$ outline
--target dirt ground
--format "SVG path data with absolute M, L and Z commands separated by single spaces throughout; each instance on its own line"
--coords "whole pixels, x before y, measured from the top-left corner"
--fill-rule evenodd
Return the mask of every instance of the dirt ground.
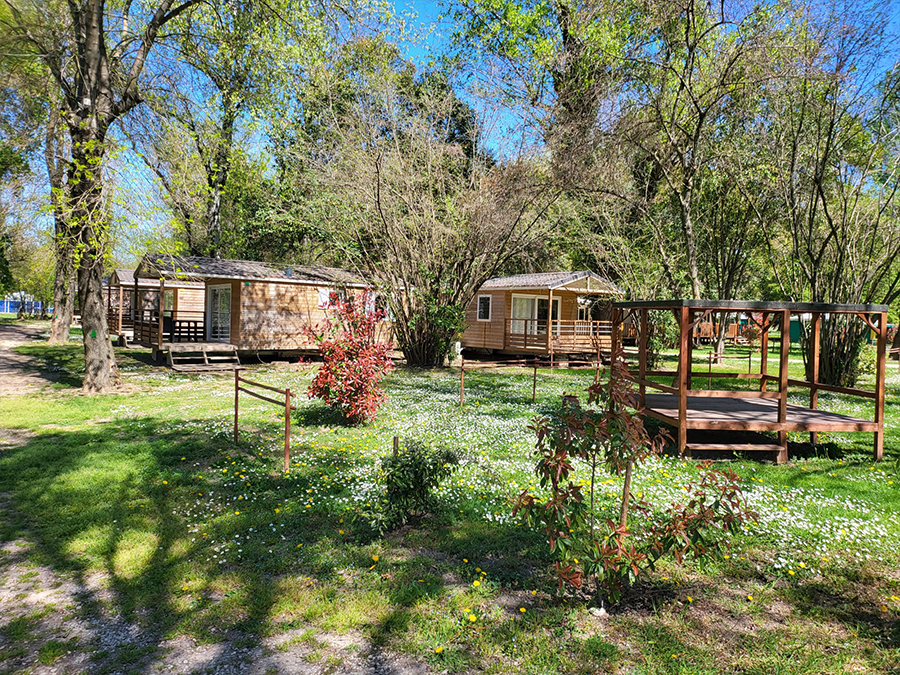
M 39 371 L 32 358 L 14 352 L 15 348 L 35 340 L 45 339 L 44 334 L 49 328 L 49 322 L 22 322 L 14 324 L 0 324 L 0 396 L 13 396 L 39 392 L 44 386 L 55 381 L 53 373 Z
M 359 633 L 334 634 L 297 629 L 271 637 L 233 634 L 214 644 L 200 644 L 186 636 L 168 638 L 130 621 L 114 610 L 117 605 L 107 578 L 99 574 L 84 578 L 74 574 L 58 572 L 40 561 L 41 553 L 29 536 L 27 520 L 18 513 L 10 495 L 0 493 L 0 533 L 15 533 L 0 538 L 0 675 L 25 672 L 35 675 L 73 673 L 199 673 L 267 675 L 277 673 L 353 675 L 424 675 L 433 672 L 425 665 L 410 658 L 384 652 Z M 0 397 L 37 393 L 56 380 L 53 373 L 40 370 L 32 358 L 15 353 L 14 347 L 43 339 L 47 323 L 0 324 Z M 29 441 L 29 435 L 3 428 L 0 419 L 0 453 L 8 452 Z

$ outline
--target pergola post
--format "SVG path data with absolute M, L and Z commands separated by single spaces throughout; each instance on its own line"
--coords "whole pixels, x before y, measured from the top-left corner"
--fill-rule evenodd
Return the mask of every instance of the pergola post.
M 887 329 L 887 312 L 880 312 L 878 316 L 876 375 L 875 408 L 875 422 L 878 426 L 878 430 L 874 432 L 873 461 L 878 462 L 883 458 L 884 428 L 885 383 L 886 373 Z
M 157 347 L 161 353 L 162 352 L 164 321 L 164 295 L 165 289 L 164 282 L 164 278 L 161 274 L 160 279 L 160 284 L 158 300 L 158 328 Z
M 137 270 L 135 270 L 134 279 L 134 299 L 132 307 L 133 325 L 133 341 L 140 342 L 141 338 L 139 328 L 139 324 L 141 324 L 143 320 L 143 315 L 140 313 L 138 308 L 143 309 L 143 305 L 139 293 Z
M 769 324 L 769 314 L 765 311 L 762 315 L 762 320 L 760 342 L 761 353 L 760 374 L 760 391 L 765 393 L 767 385 L 766 381 L 768 361 Z
M 688 307 L 684 306 L 679 309 L 679 329 L 680 333 L 679 348 L 678 383 L 678 452 L 680 457 L 690 456 L 690 451 L 687 445 L 687 389 L 689 362 L 689 357 L 691 337 L 690 319 L 691 313 Z
M 646 384 L 645 386 L 647 366 L 648 310 L 645 308 L 640 308 L 640 326 L 639 345 L 638 349 L 639 353 L 639 401 L 641 409 L 645 408 L 646 400 Z
M 120 283 L 119 290 L 119 295 L 118 318 L 118 334 L 122 335 L 123 331 L 123 322 L 124 300 L 124 288 Z
M 686 383 L 687 390 L 691 390 L 692 388 L 693 353 L 694 345 L 694 320 L 695 318 L 694 311 L 689 309 L 688 314 L 689 333 L 687 362 Z
M 786 423 L 787 411 L 788 381 L 790 338 L 790 310 L 781 310 L 781 338 L 779 366 L 779 398 L 777 422 L 781 425 Z M 788 458 L 788 451 L 787 432 L 781 428 L 778 432 L 778 443 L 781 447 L 776 461 L 780 464 L 786 462 Z
M 612 364 L 613 359 L 615 358 L 619 350 L 619 339 L 620 325 L 624 316 L 624 312 L 619 308 L 614 307 L 612 311 L 611 338 L 611 346 L 610 363 Z
M 809 379 L 810 383 L 810 409 L 817 410 L 819 371 L 821 343 L 821 314 L 817 312 L 812 314 L 812 324 L 811 328 L 809 361 L 810 375 Z M 818 433 L 813 430 L 810 434 L 810 443 L 814 445 L 818 442 Z
M 550 372 L 553 373 L 554 359 L 552 337 L 553 291 L 551 287 L 548 291 L 548 308 L 547 331 L 547 349 L 550 359 Z

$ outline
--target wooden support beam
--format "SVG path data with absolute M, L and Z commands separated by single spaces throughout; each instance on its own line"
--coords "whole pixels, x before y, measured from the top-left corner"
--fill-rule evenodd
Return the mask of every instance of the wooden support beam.
M 690 366 L 689 360 L 691 339 L 690 320 L 690 311 L 688 307 L 681 307 L 679 314 L 679 329 L 680 333 L 679 346 L 678 387 L 678 452 L 680 457 L 690 456 L 690 450 L 687 446 L 687 391 L 688 373 Z
M 550 357 L 550 373 L 553 374 L 554 360 L 552 336 L 553 328 L 553 291 L 552 288 L 548 290 L 548 308 L 547 331 L 547 351 Z
M 123 322 L 124 300 L 124 288 L 120 284 L 119 289 L 119 300 L 118 323 L 117 331 L 120 336 L 123 332 Z
M 694 312 L 689 309 L 688 314 L 689 324 L 688 328 L 689 332 L 688 351 L 687 361 L 688 367 L 686 374 L 686 388 L 691 390 L 692 386 L 693 362 L 694 336 L 694 328 L 696 324 L 693 320 Z
M 160 284 L 158 302 L 158 330 L 157 347 L 161 352 L 163 341 L 164 315 L 164 293 L 165 289 L 164 282 L 164 277 L 160 276 Z
M 878 425 L 878 429 L 874 434 L 873 460 L 877 462 L 883 459 L 885 389 L 887 345 L 887 312 L 880 312 L 878 318 L 878 325 L 876 346 L 877 350 L 876 370 L 875 413 L 874 422 Z
M 760 391 L 765 393 L 766 387 L 766 379 L 768 364 L 768 353 L 769 329 L 770 325 L 768 313 L 763 313 L 762 319 L 760 343 L 761 347 L 760 382 Z
M 810 374 L 810 402 L 809 407 L 814 410 L 817 408 L 818 393 L 819 389 L 817 385 L 819 376 L 821 341 L 821 314 L 817 312 L 812 314 L 812 324 L 811 328 L 809 362 Z M 818 443 L 818 436 L 817 432 L 810 432 L 810 443 L 814 445 Z
M 647 370 L 648 322 L 648 310 L 645 308 L 640 308 L 640 324 L 639 345 L 638 349 L 639 353 L 639 403 L 642 410 L 645 406 L 646 398 L 646 385 L 645 383 Z
M 787 406 L 789 366 L 789 357 L 790 341 L 789 337 L 790 327 L 790 310 L 781 310 L 781 337 L 779 367 L 779 393 L 778 424 L 784 424 L 787 420 Z M 781 429 L 778 433 L 778 444 L 782 447 L 777 460 L 779 464 L 788 461 L 788 451 L 787 432 Z

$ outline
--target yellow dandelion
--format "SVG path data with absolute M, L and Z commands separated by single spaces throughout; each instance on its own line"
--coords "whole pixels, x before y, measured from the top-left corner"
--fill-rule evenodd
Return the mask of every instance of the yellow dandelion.
M 162 483 L 163 485 L 167 485 L 169 483 L 165 480 L 163 480 Z
M 434 651 L 439 654 L 443 651 L 443 646 L 437 646 Z
M 476 587 L 480 586 L 480 582 L 479 580 L 475 580 L 473 583 L 473 586 Z
M 687 596 L 687 600 L 690 604 L 691 603 L 693 602 L 693 598 L 691 596 Z
M 378 555 L 374 555 L 373 554 L 372 559 L 374 562 L 378 562 L 379 561 L 379 557 Z
M 476 615 L 472 614 L 469 614 L 468 619 L 470 622 L 474 622 L 478 620 L 477 619 Z
M 521 607 L 519 611 L 522 613 L 526 613 L 526 611 L 527 611 L 525 607 Z
M 752 594 L 748 594 L 747 597 L 748 601 L 753 601 L 753 596 Z
M 235 515 L 240 515 L 240 511 L 235 511 Z

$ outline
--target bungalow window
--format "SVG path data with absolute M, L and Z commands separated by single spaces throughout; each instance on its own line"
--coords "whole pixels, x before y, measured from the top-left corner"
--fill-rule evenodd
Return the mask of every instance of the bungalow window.
M 331 300 L 331 296 L 333 293 L 337 295 L 339 299 L 345 299 L 346 296 L 345 291 L 329 287 L 320 287 L 318 290 L 318 309 L 326 309 L 334 306 Z
M 488 295 L 480 295 L 477 299 L 477 321 L 491 321 L 492 296 Z

